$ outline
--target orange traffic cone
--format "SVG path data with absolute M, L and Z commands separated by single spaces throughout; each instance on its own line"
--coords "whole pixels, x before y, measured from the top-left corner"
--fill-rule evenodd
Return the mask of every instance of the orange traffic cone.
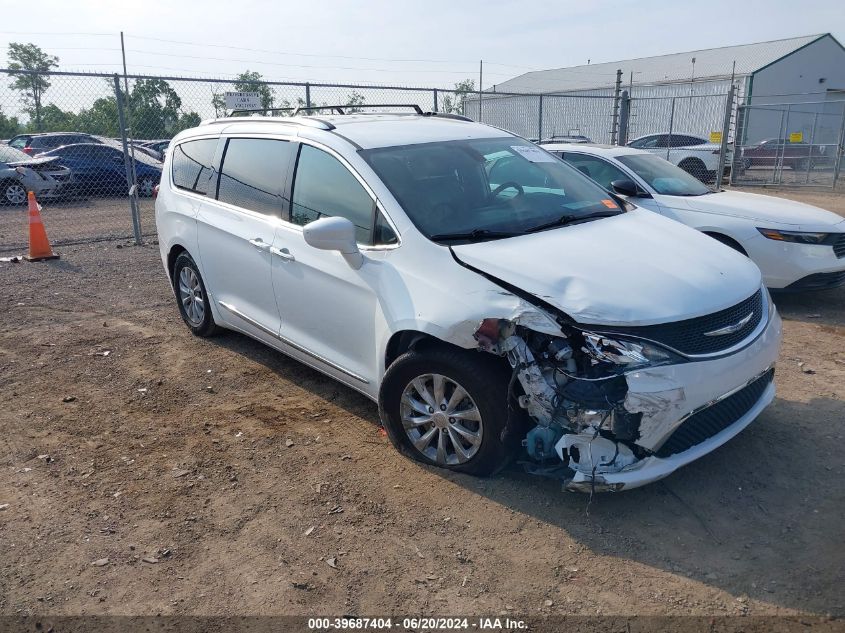
M 46 233 L 40 214 L 40 209 L 33 192 L 29 190 L 28 195 L 29 227 L 30 241 L 29 254 L 23 257 L 29 261 L 37 261 L 60 258 L 58 254 L 54 254 L 48 239 Z

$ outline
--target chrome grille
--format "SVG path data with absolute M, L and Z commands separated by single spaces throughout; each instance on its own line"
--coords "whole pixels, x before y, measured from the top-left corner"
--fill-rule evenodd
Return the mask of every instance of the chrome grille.
M 613 332 L 644 338 L 664 345 L 687 355 L 694 355 L 718 353 L 739 343 L 749 336 L 760 323 L 763 316 L 763 292 L 762 288 L 747 299 L 729 308 L 704 316 L 670 323 L 647 326 L 625 327 L 613 327 Z M 750 313 L 752 317 L 736 331 L 720 335 L 706 335 L 742 322 Z

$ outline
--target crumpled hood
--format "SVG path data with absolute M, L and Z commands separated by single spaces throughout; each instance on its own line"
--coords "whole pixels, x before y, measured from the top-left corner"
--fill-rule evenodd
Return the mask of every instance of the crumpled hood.
M 452 250 L 459 261 L 532 294 L 584 324 L 619 325 L 645 325 L 675 321 L 705 315 L 731 306 L 751 296 L 761 285 L 761 272 L 748 258 L 691 228 L 648 211 L 639 209 L 617 216 L 512 238 L 454 246 Z
M 752 193 L 732 191 L 724 191 L 716 193 L 693 197 L 659 196 L 659 202 L 674 208 L 684 208 L 696 211 L 743 218 L 768 224 L 762 228 L 779 228 L 775 225 L 788 225 L 795 230 L 819 231 L 826 230 L 843 223 L 843 218 L 835 213 L 807 204 L 782 198 Z M 845 225 L 841 225 L 837 230 L 845 230 Z
M 59 159 L 55 156 L 45 156 L 47 157 L 42 157 L 6 163 L 10 167 L 22 166 L 27 167 L 55 162 Z

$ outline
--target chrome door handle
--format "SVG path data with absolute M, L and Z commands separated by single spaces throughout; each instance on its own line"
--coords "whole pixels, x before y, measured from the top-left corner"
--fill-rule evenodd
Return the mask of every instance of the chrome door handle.
M 260 238 L 254 238 L 249 240 L 248 240 L 250 244 L 261 250 L 267 251 L 271 248 L 270 244 L 266 243 Z
M 270 250 L 271 253 L 287 261 L 295 261 L 295 257 L 291 254 L 287 248 L 280 249 L 275 247 L 271 247 Z

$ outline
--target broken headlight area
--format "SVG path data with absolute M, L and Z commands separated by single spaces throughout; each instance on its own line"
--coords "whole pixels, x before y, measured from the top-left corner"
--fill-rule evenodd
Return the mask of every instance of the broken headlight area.
M 522 442 L 528 458 L 524 465 L 531 472 L 570 479 L 575 471 L 601 482 L 600 474 L 617 472 L 650 455 L 649 451 L 637 445 L 643 413 L 629 411 L 624 407 L 628 392 L 627 373 L 651 367 L 684 362 L 683 358 L 668 350 L 643 340 L 582 330 L 564 325 L 559 336 L 537 332 L 506 319 L 485 319 L 474 335 L 480 349 L 507 358 L 513 371 L 510 383 L 512 401 L 525 411 L 534 425 L 526 434 Z

